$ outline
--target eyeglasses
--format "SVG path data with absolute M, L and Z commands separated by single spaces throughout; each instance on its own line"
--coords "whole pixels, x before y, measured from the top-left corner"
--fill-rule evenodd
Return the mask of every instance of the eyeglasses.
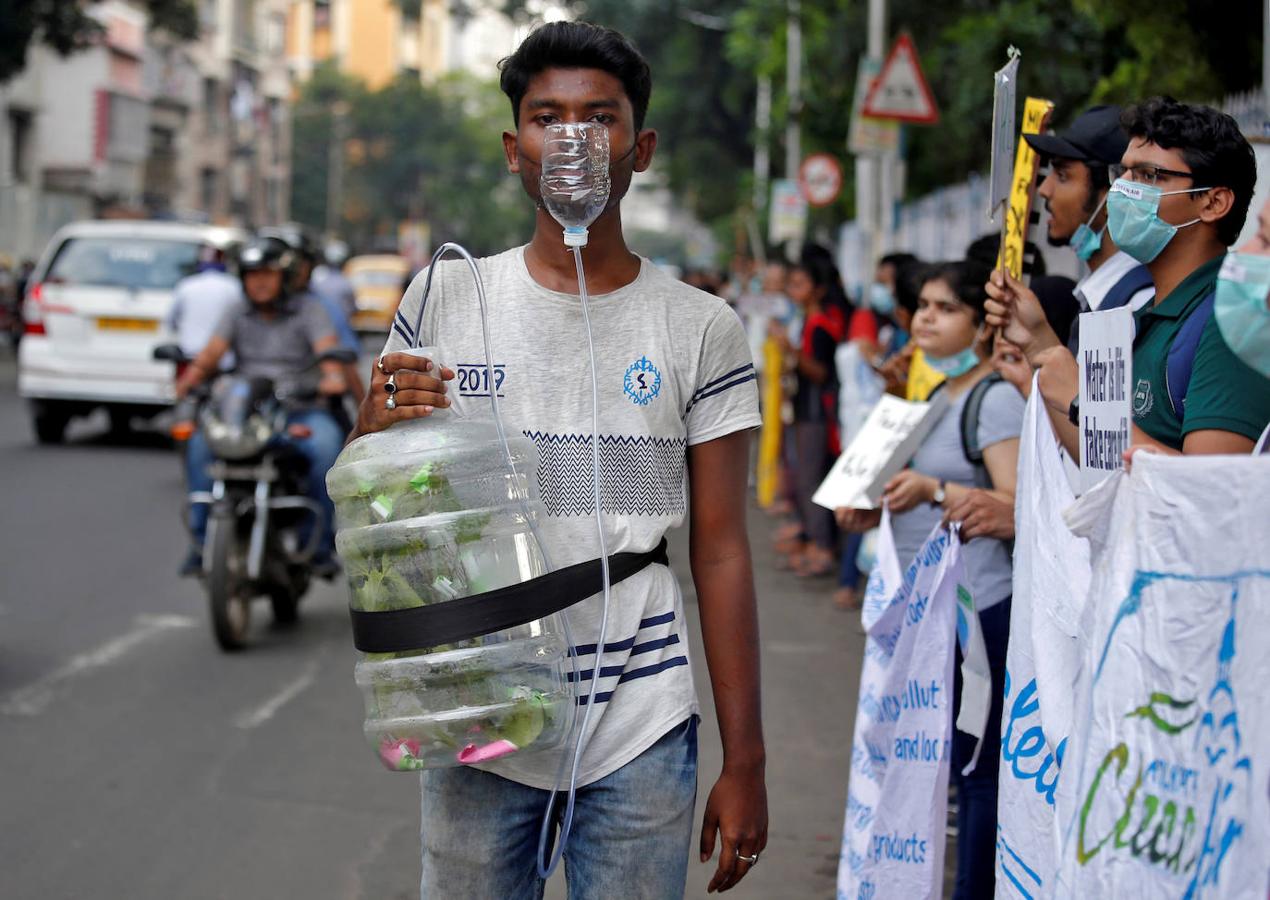
M 1112 184 L 1119 178 L 1127 178 L 1128 180 L 1153 186 L 1157 184 L 1161 176 L 1168 177 L 1179 177 L 1194 180 L 1195 176 L 1190 172 L 1185 172 L 1163 168 L 1155 165 L 1146 164 L 1129 167 L 1119 164 L 1113 164 L 1108 167 L 1109 180 Z

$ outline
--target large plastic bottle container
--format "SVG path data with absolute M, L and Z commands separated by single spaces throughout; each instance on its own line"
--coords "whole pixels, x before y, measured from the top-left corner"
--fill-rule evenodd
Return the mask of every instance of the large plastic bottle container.
M 448 601 L 522 583 L 548 571 L 528 518 L 543 514 L 536 480 L 537 450 L 529 439 L 508 436 L 517 475 L 511 472 L 492 417 L 477 410 L 466 416 L 457 406 L 356 439 L 345 448 L 326 478 L 336 510 L 337 546 L 348 579 L 353 609 L 365 611 L 400 610 Z M 365 653 L 355 666 L 355 678 L 365 697 L 365 735 L 387 768 L 400 771 L 471 764 L 510 754 L 556 749 L 564 743 L 575 700 L 568 679 L 568 646 L 559 614 L 516 627 L 451 644 L 395 653 Z M 434 349 L 414 351 L 436 361 Z

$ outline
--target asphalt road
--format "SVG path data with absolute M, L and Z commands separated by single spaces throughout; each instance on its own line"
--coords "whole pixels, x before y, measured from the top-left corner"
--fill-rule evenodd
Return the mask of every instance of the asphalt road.
M 177 457 L 157 436 L 109 437 L 104 418 L 73 424 L 65 447 L 37 447 L 14 389 L 13 358 L 0 349 L 0 648 L 0 894 L 7 898 L 126 898 L 130 900 L 296 898 L 412 898 L 418 896 L 418 790 L 414 777 L 383 771 L 361 739 L 361 700 L 351 678 L 354 659 L 342 586 L 319 583 L 304 601 L 298 628 L 274 630 L 261 606 L 251 649 L 230 657 L 215 649 L 199 586 L 174 574 L 186 544 L 178 513 L 183 487 Z M 771 834 L 763 860 L 730 896 L 759 898 L 830 898 L 834 887 L 862 638 L 855 618 L 832 609 L 827 581 L 807 585 L 774 570 L 767 546 L 768 519 L 756 512 L 751 519 L 760 600 Z M 720 763 L 719 744 L 699 637 L 693 651 L 704 716 L 697 820 Z M 696 605 L 686 567 L 686 534 L 673 535 L 671 550 L 696 628 Z M 698 864 L 693 854 L 687 896 L 703 897 L 713 867 Z M 547 895 L 564 897 L 562 886 L 552 882 Z

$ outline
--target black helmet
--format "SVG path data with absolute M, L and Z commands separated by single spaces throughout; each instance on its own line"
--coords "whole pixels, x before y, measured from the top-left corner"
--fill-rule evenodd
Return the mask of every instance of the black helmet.
M 296 259 L 296 254 L 285 242 L 276 237 L 258 235 L 249 239 L 242 247 L 239 253 L 238 266 L 240 280 L 246 289 L 245 278 L 249 272 L 264 269 L 275 269 L 281 272 L 283 277 L 280 295 L 273 302 L 277 302 L 290 293 Z
M 315 264 L 321 260 L 321 250 L 317 241 L 300 225 L 292 223 L 282 225 L 266 227 L 259 230 L 259 235 L 275 238 L 281 241 L 295 252 L 299 257 Z
M 286 272 L 291 269 L 295 261 L 295 253 L 287 243 L 277 237 L 261 234 L 247 240 L 240 251 L 238 259 L 240 273 L 267 268 L 275 268 Z

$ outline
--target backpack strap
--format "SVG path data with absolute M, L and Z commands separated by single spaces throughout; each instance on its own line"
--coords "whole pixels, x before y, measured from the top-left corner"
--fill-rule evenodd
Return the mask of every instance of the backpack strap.
M 424 649 L 454 643 L 521 625 L 560 611 L 602 590 L 601 560 L 597 558 L 551 572 L 529 581 L 479 594 L 414 608 L 378 611 L 350 610 L 355 648 L 364 652 L 387 653 Z M 615 585 L 653 564 L 668 565 L 667 541 L 664 537 L 655 548 L 646 552 L 623 552 L 610 555 L 610 581 Z
M 1166 360 L 1166 393 L 1174 413 L 1181 421 L 1185 418 L 1185 400 L 1193 368 L 1195 355 L 1204 329 L 1213 314 L 1215 295 L 1215 288 L 1200 303 L 1185 320 L 1168 349 Z
M 983 461 L 983 453 L 978 441 L 978 429 L 982 405 L 987 392 L 996 384 L 1003 380 L 999 373 L 993 372 L 973 386 L 962 409 L 960 420 L 961 442 L 964 456 L 974 469 L 976 486 L 990 488 L 991 480 Z
M 1116 308 L 1126 305 L 1132 297 L 1145 288 L 1152 287 L 1154 283 L 1150 273 L 1146 266 L 1140 264 L 1131 269 L 1116 282 L 1107 293 L 1098 309 L 1102 311 Z

